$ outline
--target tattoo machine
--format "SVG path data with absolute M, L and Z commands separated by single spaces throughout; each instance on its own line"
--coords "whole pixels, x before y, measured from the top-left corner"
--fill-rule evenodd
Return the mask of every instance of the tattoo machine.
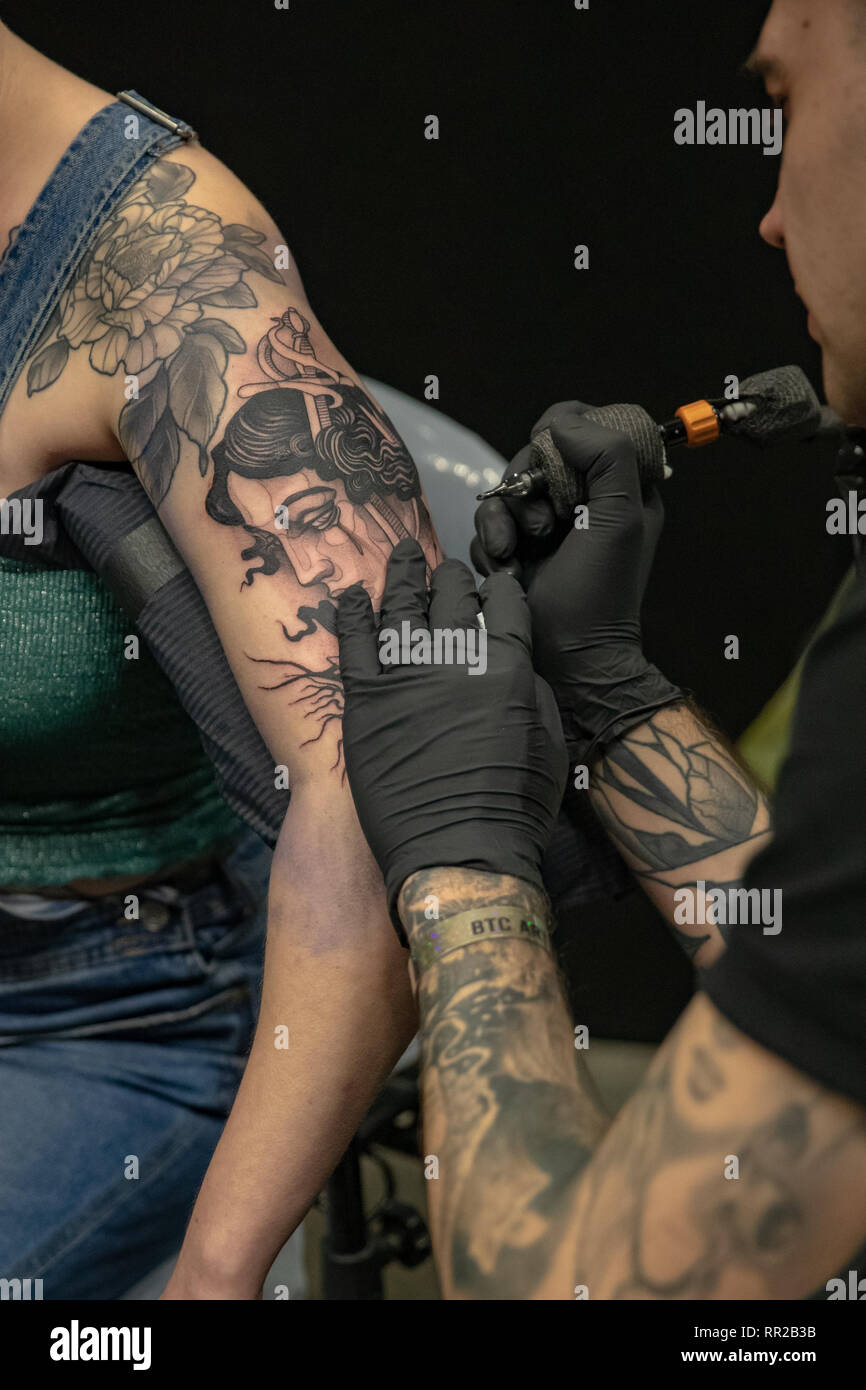
M 758 374 L 742 381 L 737 400 L 705 399 L 682 406 L 670 421 L 658 425 L 640 405 L 614 404 L 585 411 L 586 418 L 629 436 L 635 445 L 639 471 L 644 491 L 672 474 L 666 455 L 666 447 L 681 444 L 693 449 L 712 443 L 725 432 L 763 447 L 786 439 L 808 440 L 844 433 L 843 421 L 828 407 L 822 407 L 803 370 L 796 366 L 785 366 Z M 479 495 L 477 500 L 496 496 L 527 499 L 547 494 L 559 521 L 570 520 L 581 497 L 581 477 L 566 466 L 554 444 L 549 429 L 543 429 L 532 438 L 529 467 L 506 474 L 497 486 Z

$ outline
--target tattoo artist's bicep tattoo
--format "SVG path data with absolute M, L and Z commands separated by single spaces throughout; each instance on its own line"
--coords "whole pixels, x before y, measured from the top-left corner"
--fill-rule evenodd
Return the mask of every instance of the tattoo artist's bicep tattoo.
M 656 1056 L 644 1081 L 611 1125 L 604 1115 L 585 1065 L 575 1070 L 569 1020 L 553 961 L 542 950 L 513 942 L 480 942 L 447 955 L 421 972 L 418 989 L 424 1045 L 424 1155 L 438 1159 L 438 1181 L 430 1183 L 431 1219 L 445 1296 L 469 1298 L 641 1299 L 800 1298 L 823 1287 L 866 1240 L 866 1198 L 860 1178 L 866 1158 L 866 1113 L 850 1101 L 832 1094 L 736 1029 L 703 994 L 697 995 Z M 400 907 L 410 943 L 422 932 L 432 893 L 442 918 L 507 902 L 523 913 L 544 918 L 545 904 L 531 886 L 467 870 L 428 870 L 412 876 Z
M 87 353 L 93 370 L 110 379 L 111 407 L 117 437 L 204 593 L 241 690 L 275 756 L 305 767 L 342 769 L 341 735 L 342 695 L 337 659 L 336 600 L 345 588 L 362 581 L 378 608 L 388 553 L 405 536 L 417 537 L 433 565 L 440 557 L 414 463 L 386 415 L 337 353 L 312 314 L 280 233 L 250 195 L 223 169 L 225 194 L 212 157 L 192 148 L 155 163 L 129 193 L 89 247 L 28 365 L 28 393 L 45 392 L 62 373 L 71 353 Z M 253 226 L 235 218 L 240 210 L 252 213 Z
M 661 1049 L 641 1087 L 620 1113 L 584 1174 L 578 1194 L 574 1227 L 575 1283 L 592 1299 L 798 1299 L 820 1290 L 866 1239 L 866 1199 L 860 1177 L 866 1157 L 866 1114 L 852 1102 L 827 1091 L 730 1025 L 703 994 L 697 996 Z M 860 1194 L 852 1209 L 851 1193 Z

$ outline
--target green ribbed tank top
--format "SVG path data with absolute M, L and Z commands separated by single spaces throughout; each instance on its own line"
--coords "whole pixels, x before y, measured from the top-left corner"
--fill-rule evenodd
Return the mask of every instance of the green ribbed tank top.
M 196 726 L 183 710 L 170 683 L 141 641 L 137 660 L 124 654 L 135 627 L 97 575 L 90 570 L 60 570 L 0 557 L 0 885 L 35 887 L 61 884 L 73 879 L 154 873 L 235 840 L 244 827 L 219 794 L 213 770 L 201 746 Z

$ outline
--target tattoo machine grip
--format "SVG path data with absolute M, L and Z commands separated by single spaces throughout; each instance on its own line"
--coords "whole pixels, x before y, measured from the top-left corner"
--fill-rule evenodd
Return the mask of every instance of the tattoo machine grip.
M 630 438 L 635 447 L 638 468 L 644 493 L 670 473 L 658 425 L 641 406 L 630 404 L 613 404 L 586 410 L 584 417 Z M 568 467 L 554 444 L 549 429 L 543 429 L 532 437 L 529 467 L 539 469 L 544 476 L 550 500 L 559 521 L 573 519 L 575 506 L 582 501 L 582 478 Z
M 846 427 L 831 408 L 822 407 L 805 373 L 795 364 L 765 371 L 742 380 L 735 400 L 700 400 L 677 410 L 675 419 L 658 426 L 643 408 L 629 403 L 589 408 L 585 417 L 628 436 L 634 445 L 644 496 L 655 483 L 672 474 L 666 459 L 666 445 L 681 444 L 694 448 L 712 442 L 724 431 L 761 448 L 787 439 L 808 440 L 845 434 Z M 564 464 L 547 429 L 533 437 L 530 470 L 540 474 L 559 520 L 571 519 L 575 506 L 581 499 L 581 478 Z

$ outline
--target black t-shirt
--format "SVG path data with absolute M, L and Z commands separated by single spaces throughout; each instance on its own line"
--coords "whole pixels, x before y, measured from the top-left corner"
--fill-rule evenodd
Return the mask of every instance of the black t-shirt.
M 702 986 L 721 1012 L 743 1032 L 825 1086 L 866 1105 L 866 567 L 855 580 L 838 620 L 816 640 L 805 662 L 800 696 L 794 717 L 789 755 L 780 773 L 773 813 L 773 842 L 751 862 L 744 876 L 744 887 L 781 891 L 782 929 L 777 935 L 764 934 L 762 925 L 734 925 L 726 952 L 706 973 Z

